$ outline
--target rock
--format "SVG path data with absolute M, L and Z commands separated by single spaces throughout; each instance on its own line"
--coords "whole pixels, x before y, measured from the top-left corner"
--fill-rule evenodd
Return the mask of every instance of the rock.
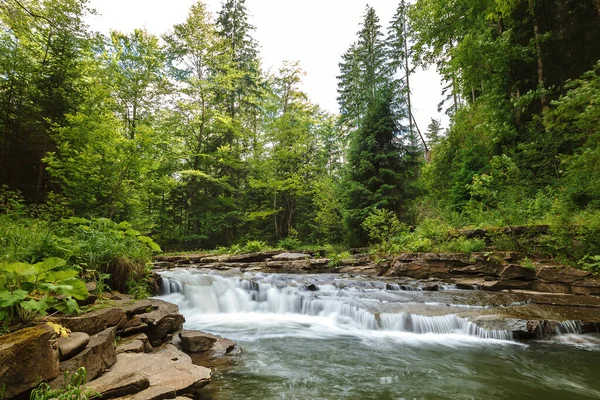
M 132 341 L 137 340 L 142 342 L 144 346 L 144 352 L 147 353 L 151 352 L 153 349 L 152 345 L 150 343 L 148 338 L 146 334 L 142 333 L 140 333 L 126 338 L 125 341 Z
M 179 336 L 181 340 L 181 346 L 184 351 L 193 352 L 200 352 L 209 350 L 217 340 L 221 337 L 199 331 L 187 330 L 183 330 Z
M 74 332 L 83 332 L 89 335 L 94 335 L 110 327 L 116 326 L 125 318 L 125 314 L 123 310 L 118 308 L 107 308 L 74 317 L 68 317 L 64 316 L 58 317 L 47 317 L 46 320 L 62 325 Z
M 148 393 L 146 389 L 134 398 L 139 399 L 162 398 L 161 393 L 182 395 L 188 393 L 193 393 L 210 382 L 211 378 L 211 371 L 207 368 L 191 364 L 191 358 L 171 345 L 166 345 L 150 354 L 122 353 L 118 355 L 116 363 L 100 378 L 89 383 L 86 387 L 97 390 L 100 385 L 106 393 L 111 393 L 111 386 L 119 386 L 124 376 L 133 379 L 134 374 L 143 376 L 149 382 Z M 126 393 L 107 397 L 103 395 L 103 399 L 127 395 Z
M 304 286 L 304 289 L 308 291 L 319 291 L 319 287 L 314 284 L 309 284 Z
M 4 398 L 9 398 L 37 386 L 40 381 L 56 378 L 60 373 L 57 342 L 53 328 L 46 324 L 41 324 L 30 328 L 26 328 L 13 333 L 0 336 L 0 384 L 6 384 Z
M 534 280 L 536 276 L 536 271 L 533 269 L 524 268 L 518 265 L 512 264 L 506 267 L 500 272 L 500 276 L 501 280 L 528 280 L 526 281 Z
M 138 315 L 138 316 L 142 322 L 148 325 L 146 333 L 152 346 L 157 346 L 164 342 L 168 334 L 182 329 L 183 324 L 185 321 L 184 317 L 179 312 L 177 305 L 165 302 L 165 301 L 155 299 L 151 300 L 153 310 L 147 313 Z
M 161 386 L 154 386 L 156 387 L 151 387 L 136 394 L 131 396 L 126 396 L 118 399 L 137 400 L 154 400 L 175 399 L 177 395 L 175 389 L 171 387 Z M 183 396 L 183 399 L 190 400 L 189 398 Z
M 148 324 L 142 322 L 141 318 L 137 316 L 133 316 L 127 320 L 126 324 L 123 326 L 122 331 L 124 335 L 130 335 L 135 333 L 142 332 L 148 329 Z
M 119 343 L 116 348 L 116 354 L 127 353 L 145 353 L 144 343 L 140 340 L 131 340 L 121 343 Z
M 296 253 L 286 252 L 284 253 L 278 254 L 271 257 L 273 261 L 289 261 L 306 260 L 313 257 L 310 256 L 310 255 L 302 253 Z
M 548 283 L 549 282 L 553 283 L 557 282 L 562 283 L 573 283 L 591 275 L 591 273 L 587 271 L 580 270 L 574 269 L 559 269 L 555 267 L 546 266 L 542 266 L 537 268 L 537 275 L 536 273 L 538 279 Z
M 221 357 L 231 353 L 238 349 L 236 344 L 234 341 L 224 338 L 220 337 L 213 345 L 210 350 L 212 356 L 217 357 Z
M 130 304 L 122 305 L 122 309 L 129 318 L 138 314 L 146 313 L 152 311 L 156 309 L 151 300 L 140 300 Z
M 108 399 L 137 393 L 149 387 L 150 383 L 147 376 L 137 371 L 123 371 L 120 373 L 107 373 L 95 380 L 83 386 L 83 389 L 89 389 L 97 392 L 101 395 L 102 399 Z
M 433 285 L 425 286 L 421 289 L 424 291 L 439 291 L 439 285 L 435 284 Z
M 59 356 L 61 361 L 65 360 L 78 353 L 84 349 L 88 343 L 90 339 L 89 335 L 83 332 L 74 332 L 68 337 L 59 337 L 58 340 Z
M 88 381 L 92 380 L 101 374 L 116 362 L 115 335 L 116 328 L 114 327 L 105 330 L 95 335 L 91 336 L 89 342 L 84 350 L 67 360 L 60 363 L 60 376 L 49 383 L 52 388 L 62 387 L 65 383 L 64 372 L 71 374 L 75 372 L 81 367 L 85 367 Z

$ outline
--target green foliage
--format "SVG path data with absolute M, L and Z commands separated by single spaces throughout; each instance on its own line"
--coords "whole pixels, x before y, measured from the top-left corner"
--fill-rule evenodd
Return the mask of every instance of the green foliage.
M 88 293 L 84 282 L 78 279 L 79 271 L 73 268 L 65 267 L 66 261 L 59 258 L 48 258 L 43 261 L 33 264 L 18 262 L 6 262 L 0 263 L 0 311 L 5 318 L 16 318 L 27 321 L 45 315 L 49 309 L 53 308 L 68 314 L 76 313 L 80 311 L 75 299 L 80 300 L 87 298 Z
M 391 244 L 394 237 L 407 230 L 406 226 L 400 223 L 400 222 L 394 213 L 385 209 L 375 209 L 364 221 L 362 224 L 363 228 L 367 233 L 373 246 L 373 252 L 385 254 L 390 253 L 392 249 Z
M 286 250 L 295 250 L 299 249 L 302 245 L 302 243 L 298 238 L 294 237 L 286 237 L 286 238 L 279 240 L 277 246 L 278 248 L 282 248 Z
M 527 257 L 526 257 L 521 260 L 521 267 L 527 269 L 531 270 L 535 270 L 535 265 L 534 265 L 532 260 Z
M 261 241 L 257 240 L 253 240 L 246 242 L 246 243 L 243 248 L 244 252 L 258 252 L 265 251 L 269 249 L 269 247 L 266 242 Z
M 594 274 L 600 274 L 600 257 L 599 255 L 591 256 L 588 255 L 583 258 L 579 263 L 580 267 L 584 270 L 592 272 Z
M 83 367 L 81 367 L 69 377 L 68 372 L 65 372 L 64 378 L 65 380 L 65 387 L 63 388 L 52 389 L 47 383 L 40 383 L 31 393 L 30 400 L 48 400 L 52 399 L 61 400 L 86 400 L 97 397 L 100 397 L 100 394 L 90 389 L 86 389 L 81 387 L 87 383 L 87 370 Z

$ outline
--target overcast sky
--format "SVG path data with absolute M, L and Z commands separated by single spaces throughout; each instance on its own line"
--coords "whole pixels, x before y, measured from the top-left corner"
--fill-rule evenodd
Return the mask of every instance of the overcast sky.
M 276 71 L 284 60 L 299 61 L 306 73 L 302 88 L 308 95 L 312 102 L 331 112 L 338 113 L 336 76 L 340 73 L 338 65 L 342 55 L 355 40 L 367 4 L 367 0 L 246 0 L 251 23 L 257 28 L 253 35 L 259 44 L 264 68 Z M 92 18 L 89 23 L 93 29 L 106 33 L 112 29 L 128 33 L 137 28 L 144 28 L 155 34 L 161 34 L 170 30 L 173 25 L 184 21 L 191 6 L 196 0 L 90 0 L 91 5 L 100 15 Z M 425 131 L 431 118 L 441 119 L 446 126 L 448 120 L 437 112 L 437 105 L 441 98 L 441 88 L 439 76 L 434 70 L 417 72 L 412 76 L 413 112 L 421 130 Z M 398 3 L 393 0 L 368 0 L 368 4 L 375 8 L 384 28 L 393 17 Z M 221 0 L 204 0 L 215 15 L 221 7 Z

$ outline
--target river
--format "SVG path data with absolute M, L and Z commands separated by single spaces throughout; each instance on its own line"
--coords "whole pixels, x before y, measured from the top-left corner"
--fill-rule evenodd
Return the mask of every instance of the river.
M 500 309 L 527 305 L 527 296 L 457 289 L 449 285 L 438 285 L 435 291 L 422 290 L 425 284 L 417 282 L 406 286 L 370 279 L 331 274 L 307 275 L 248 273 L 221 273 L 192 270 L 163 271 L 163 299 L 177 304 L 186 318 L 185 328 L 205 331 L 235 340 L 243 350 L 241 354 L 231 357 L 231 364 L 217 364 L 214 369 L 213 382 L 203 390 L 205 399 L 536 399 L 600 399 L 600 341 L 597 334 L 583 336 L 574 322 L 568 322 L 557 326 L 560 336 L 524 342 L 514 340 L 511 330 L 483 328 L 472 320 L 495 314 Z

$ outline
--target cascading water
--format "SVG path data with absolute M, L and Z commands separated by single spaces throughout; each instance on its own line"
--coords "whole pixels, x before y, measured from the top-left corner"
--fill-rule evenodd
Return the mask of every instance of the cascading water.
M 310 287 L 294 280 L 281 280 L 280 276 L 259 274 L 245 278 L 193 272 L 187 271 L 163 272 L 162 287 L 162 294 L 179 304 L 183 311 L 197 314 L 260 314 L 309 316 L 327 318 L 342 328 L 358 330 L 375 330 L 389 332 L 405 332 L 417 334 L 462 335 L 495 340 L 512 340 L 512 332 L 503 330 L 490 330 L 484 329 L 465 319 L 452 314 L 427 316 L 404 312 L 382 312 L 382 306 L 389 306 L 391 298 L 385 298 L 385 292 L 398 291 L 398 288 L 388 284 L 368 282 L 359 287 L 341 287 L 336 282 Z
M 177 304 L 186 318 L 185 328 L 203 330 L 235 340 L 242 349 L 242 354 L 233 358 L 234 367 L 229 371 L 220 366 L 214 370 L 213 383 L 202 389 L 204 398 L 213 400 L 280 399 L 501 399 L 535 398 L 556 399 L 600 399 L 600 366 L 597 362 L 597 347 L 584 343 L 579 346 L 566 346 L 562 342 L 542 341 L 525 345 L 511 340 L 511 331 L 484 329 L 464 316 L 485 322 L 503 309 L 527 307 L 528 295 L 459 290 L 437 283 L 406 280 L 382 281 L 333 274 L 297 275 L 253 273 L 232 274 L 191 270 L 170 270 L 162 273 L 162 298 Z M 559 338 L 572 341 L 579 324 L 564 323 L 558 326 Z M 437 285 L 438 292 L 428 290 Z

